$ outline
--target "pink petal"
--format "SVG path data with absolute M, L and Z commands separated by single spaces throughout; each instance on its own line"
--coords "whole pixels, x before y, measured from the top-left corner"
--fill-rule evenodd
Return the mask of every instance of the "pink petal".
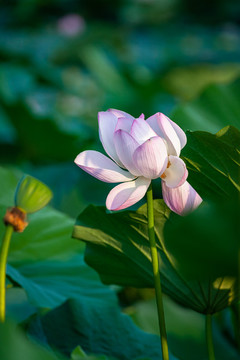
M 142 144 L 146 141 L 152 137 L 154 137 L 157 135 L 152 129 L 148 123 L 143 119 L 141 118 L 139 118 L 134 120 L 132 126 L 131 131 L 130 133 L 135 140 L 141 145 Z
M 113 161 L 104 155 L 96 151 L 89 150 L 91 151 L 85 151 L 80 153 L 76 158 L 74 162 L 82 169 L 91 175 L 102 181 L 106 182 L 111 183 L 123 182 L 132 180 L 136 177 L 117 166 Z
M 159 115 L 161 113 L 157 113 L 147 119 L 146 120 L 146 121 L 157 135 L 163 138 L 164 138 L 164 134 L 160 128 L 158 123 Z
M 187 138 L 185 132 L 174 122 L 170 119 L 169 120 L 177 135 L 180 141 L 181 149 L 185 146 L 187 142 Z
M 201 203 L 202 199 L 199 195 L 194 189 L 187 181 L 182 185 L 176 188 L 169 188 L 166 184 L 166 183 L 162 181 L 162 192 L 164 201 L 171 210 L 180 215 L 185 215 L 190 212 L 197 208 Z
M 120 160 L 117 155 L 114 145 L 113 140 L 113 136 L 118 119 L 113 113 L 107 111 L 105 112 L 99 112 L 98 114 L 99 130 L 99 136 L 102 143 L 104 149 L 109 156 L 121 166 L 122 166 Z
M 175 155 L 179 156 L 181 149 L 186 145 L 187 139 L 185 134 L 183 130 L 175 123 L 162 113 L 156 113 L 156 114 L 147 119 L 146 121 L 158 135 L 162 137 L 166 140 L 168 147 L 168 154 L 171 155 Z
M 181 148 L 181 144 L 179 138 L 171 124 L 168 118 L 164 114 L 160 113 L 159 112 L 158 123 L 159 127 L 163 134 L 168 146 L 168 154 L 170 155 L 174 155 L 179 156 L 180 154 Z
M 119 210 L 124 209 L 131 206 L 141 200 L 144 196 L 150 184 L 151 180 L 143 178 L 144 177 L 140 177 L 133 181 L 129 182 L 118 185 L 111 190 L 106 200 L 106 207 L 110 210 Z
M 132 124 L 134 120 L 135 119 L 131 119 L 126 117 L 120 117 L 122 118 L 118 118 L 117 124 L 115 128 L 115 133 L 118 130 L 124 130 L 128 132 L 132 131 L 131 130 Z
M 117 154 L 120 160 L 129 171 L 131 173 L 137 176 L 141 175 L 141 173 L 139 172 L 134 164 L 133 159 L 133 154 L 139 145 L 133 138 L 130 134 L 123 130 L 119 130 L 114 132 L 114 143 Z
M 187 172 L 186 166 L 183 160 L 178 157 L 170 155 L 168 160 L 169 160 L 167 168 L 164 172 L 161 177 L 162 179 L 168 187 L 173 188 L 180 186 L 186 181 L 188 174 L 188 170 Z
M 133 161 L 136 167 L 140 171 L 141 175 L 149 179 L 154 179 L 160 176 L 164 172 L 166 168 L 168 163 L 168 159 L 166 146 L 163 140 L 159 136 L 155 136 L 145 142 L 137 148 L 133 154 Z
M 114 109 L 108 109 L 107 111 L 115 115 L 117 118 L 124 117 L 134 120 L 134 117 L 127 113 L 123 111 Z

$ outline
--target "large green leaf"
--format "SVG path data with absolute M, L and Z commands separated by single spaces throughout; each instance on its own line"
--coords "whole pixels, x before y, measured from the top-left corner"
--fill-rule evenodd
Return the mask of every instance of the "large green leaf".
M 226 200 L 237 195 L 240 189 L 239 179 L 240 169 L 240 158 L 239 154 L 240 150 L 240 131 L 233 127 L 229 126 L 224 128 L 214 135 L 206 132 L 202 132 L 198 131 L 194 132 L 187 132 L 187 144 L 181 154 L 189 170 L 189 176 L 188 180 L 191 184 L 200 194 L 204 200 Z
M 205 204 L 186 217 L 180 217 L 172 214 L 172 221 L 166 224 L 164 231 L 164 243 L 175 263 L 178 269 L 185 273 L 189 278 L 194 278 L 197 276 L 202 279 L 211 277 L 214 279 L 226 275 L 237 278 L 238 274 L 238 257 L 240 245 L 239 217 L 240 209 L 239 199 L 233 199 L 229 201 Z
M 25 333 L 16 327 L 16 324 L 8 322 L 4 324 L 0 324 L 0 336 L 1 340 L 0 349 L 0 358 L 3 360 L 14 360 L 22 358 L 25 360 L 59 360 L 64 358 L 60 356 L 57 356 L 53 353 L 38 345 L 29 341 L 26 336 Z
M 71 218 L 49 207 L 46 208 L 36 213 L 29 216 L 29 225 L 22 234 L 13 234 L 9 252 L 7 272 L 8 276 L 16 283 L 24 288 L 31 303 L 38 307 L 52 308 L 64 302 L 69 298 L 77 298 L 81 297 L 86 300 L 93 297 L 98 301 L 108 302 L 110 301 L 117 302 L 114 293 L 108 288 L 102 285 L 96 273 L 84 264 L 83 255 L 84 246 L 71 238 L 71 234 L 74 222 Z M 1 187 L 0 192 L 0 217 L 3 217 L 7 206 L 13 205 L 15 188 L 21 175 L 4 169 L 0 168 Z M 0 233 L 4 233 L 4 226 L 2 222 L 0 225 Z
M 145 204 L 136 212 L 126 211 L 118 213 L 107 214 L 105 208 L 90 206 L 77 218 L 77 223 L 74 229 L 73 236 L 86 242 L 87 246 L 85 256 L 87 263 L 98 271 L 104 283 L 108 283 L 141 287 L 153 287 L 152 268 L 148 237 L 147 224 L 147 209 Z M 162 200 L 154 200 L 155 230 L 160 260 L 160 269 L 163 289 L 165 293 L 181 304 L 202 313 L 218 311 L 229 305 L 233 299 L 232 290 L 235 281 L 226 278 L 224 282 L 225 287 L 221 287 L 221 282 L 217 285 L 210 279 L 201 281 L 195 280 L 190 281 L 177 270 L 174 262 L 164 245 L 163 240 L 163 228 L 169 217 L 170 211 Z M 176 232 L 174 236 L 179 236 Z
M 205 90 L 200 97 L 195 100 L 179 105 L 172 114 L 172 119 L 176 122 L 185 130 L 189 129 L 194 130 L 201 130 L 215 133 L 224 127 L 230 124 L 238 128 L 240 127 L 240 106 L 239 101 L 240 79 L 235 82 L 230 84 L 212 85 Z
M 18 323 L 20 323 L 28 318 L 33 314 L 36 313 L 37 309 L 34 305 L 30 304 L 29 300 L 26 293 L 24 289 L 20 287 L 15 283 L 15 284 L 11 283 L 9 279 L 7 279 L 6 303 L 6 314 L 7 314 L 9 318 L 13 319 Z
M 49 312 L 42 317 L 35 318 L 29 325 L 28 330 L 31 335 L 43 341 L 49 346 L 59 351 L 68 357 L 79 344 L 86 353 L 103 354 L 113 358 L 125 360 L 140 359 L 162 359 L 160 340 L 158 336 L 145 333 L 136 326 L 127 315 L 121 313 L 115 304 L 103 304 L 100 306 L 96 306 L 96 301 L 93 297 L 90 301 L 80 300 L 76 301 L 70 300 L 59 307 Z M 170 355 L 171 360 L 177 359 Z

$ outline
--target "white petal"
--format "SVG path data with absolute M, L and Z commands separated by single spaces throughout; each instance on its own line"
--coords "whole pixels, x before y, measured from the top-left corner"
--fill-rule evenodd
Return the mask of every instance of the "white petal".
M 142 177 L 140 177 L 134 181 L 129 182 L 118 185 L 111 190 L 106 200 L 106 207 L 110 210 L 119 210 L 124 209 L 131 206 L 141 200 L 144 196 L 149 186 L 151 181 Z
M 133 138 L 130 134 L 123 130 L 119 130 L 114 132 L 114 144 L 119 158 L 124 165 L 129 171 L 131 173 L 137 176 L 141 175 L 141 173 L 139 172 L 134 164 L 133 159 L 133 154 L 139 145 Z
M 122 166 L 120 160 L 117 155 L 114 145 L 113 140 L 113 135 L 117 124 L 118 118 L 112 113 L 108 111 L 104 112 L 99 112 L 98 114 L 99 130 L 99 136 L 102 143 L 104 149 L 109 156 L 121 166 Z
M 133 155 L 133 161 L 136 167 L 140 171 L 141 175 L 149 179 L 154 179 L 160 176 L 165 170 L 167 166 L 168 162 L 167 150 L 164 141 L 160 137 L 156 136 L 150 139 L 149 139 L 141 145 L 136 149 Z
M 185 132 L 174 122 L 170 119 L 169 120 L 177 135 L 180 141 L 181 150 L 184 146 L 185 146 L 187 142 L 187 138 Z
M 91 175 L 104 182 L 113 183 L 129 181 L 135 178 L 133 175 L 117 166 L 113 161 L 104 155 L 96 151 L 88 150 L 90 151 L 85 151 L 80 153 L 76 158 L 74 162 L 81 168 L 85 171 Z
M 139 118 L 134 120 L 132 126 L 131 131 L 130 133 L 135 140 L 141 145 L 142 144 L 146 141 L 152 137 L 154 137 L 157 135 L 152 129 L 148 123 L 143 119 L 141 118 Z
M 184 132 L 179 126 L 166 116 L 164 114 L 160 113 L 156 113 L 156 114 L 147 119 L 146 121 L 157 134 L 165 139 L 168 145 L 168 154 L 171 155 L 175 155 L 179 156 L 181 150 L 186 144 L 187 140 L 186 136 Z
M 180 215 L 185 215 L 190 212 L 197 208 L 201 203 L 202 199 L 199 195 L 194 189 L 187 181 L 182 185 L 176 188 L 169 188 L 162 180 L 162 192 L 164 201 L 171 210 Z
M 166 140 L 168 147 L 168 154 L 171 155 L 180 156 L 181 146 L 180 140 L 172 125 L 171 124 L 170 120 L 168 117 L 161 113 L 159 113 L 158 120 L 158 124 L 160 129 L 164 135 L 164 139 Z
M 115 133 L 118 130 L 123 130 L 129 132 L 131 131 L 132 124 L 134 120 L 135 119 L 131 119 L 126 117 L 122 117 L 120 118 L 119 118 L 115 129 Z
M 163 138 L 164 138 L 164 134 L 160 128 L 159 125 L 158 121 L 159 117 L 159 114 L 161 113 L 157 113 L 147 119 L 146 120 L 146 121 L 157 135 Z
M 108 112 L 110 112 L 116 116 L 118 118 L 122 117 L 126 117 L 130 119 L 134 120 L 134 117 L 127 113 L 123 111 L 115 109 L 108 109 Z
M 181 150 L 186 144 L 187 140 L 186 135 L 182 129 L 174 122 L 163 114 L 159 113 L 157 113 L 150 117 L 146 120 L 147 122 L 156 133 L 158 135 L 164 138 L 166 135 L 163 131 L 160 123 L 160 126 L 159 124 L 159 120 L 161 117 L 165 117 L 170 123 L 173 128 L 179 139 Z
M 186 166 L 183 160 L 178 157 L 170 155 L 168 164 L 167 168 L 164 172 L 161 177 L 162 179 L 168 187 L 173 188 L 180 186 L 186 181 L 188 174 L 188 170 L 187 172 Z

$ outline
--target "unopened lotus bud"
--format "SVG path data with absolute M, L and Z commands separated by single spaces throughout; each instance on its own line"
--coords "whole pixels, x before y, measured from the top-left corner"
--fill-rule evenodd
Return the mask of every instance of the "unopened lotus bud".
M 41 209 L 48 204 L 52 197 L 52 193 L 50 189 L 44 184 L 40 181 L 32 176 L 27 175 L 22 178 L 18 184 L 15 194 L 15 206 L 23 211 L 28 214 L 33 213 Z

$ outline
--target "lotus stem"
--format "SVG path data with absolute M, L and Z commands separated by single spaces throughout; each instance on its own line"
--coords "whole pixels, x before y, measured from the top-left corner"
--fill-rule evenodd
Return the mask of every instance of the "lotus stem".
M 237 293 L 237 317 L 236 315 L 237 320 L 236 329 L 237 329 L 236 334 L 237 338 L 236 341 L 238 346 L 238 350 L 240 353 L 240 247 L 238 250 L 238 276 Z
M 147 204 L 148 226 L 148 230 L 152 262 L 153 271 L 154 283 L 156 294 L 156 300 L 158 313 L 158 317 L 160 333 L 162 349 L 162 354 L 163 360 L 169 360 L 169 354 L 168 350 L 167 337 L 165 321 L 164 310 L 163 306 L 162 293 L 159 268 L 158 253 L 156 245 L 155 237 L 154 224 L 154 216 L 153 201 L 152 184 L 150 184 L 147 193 Z
M 212 315 L 210 314 L 206 314 L 206 324 L 205 322 L 206 328 L 206 339 L 208 354 L 208 359 L 211 360 L 215 360 L 214 348 L 213 344 L 212 327 Z
M 6 299 L 5 301 L 6 293 L 6 268 L 8 252 L 11 239 L 13 231 L 14 230 L 12 225 L 7 225 L 6 228 L 4 236 L 2 241 L 0 253 L 0 322 L 4 322 L 5 320 L 6 306 Z

